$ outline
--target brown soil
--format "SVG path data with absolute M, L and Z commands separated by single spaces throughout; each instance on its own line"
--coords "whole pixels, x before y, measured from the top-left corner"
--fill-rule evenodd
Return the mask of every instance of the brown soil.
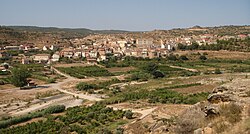
M 118 72 L 125 72 L 130 71 L 136 69 L 133 67 L 113 67 L 111 68 L 106 68 L 109 72 L 113 73 Z
M 189 87 L 185 88 L 181 88 L 173 89 L 171 90 L 176 91 L 182 93 L 188 94 L 193 93 L 210 92 L 212 92 L 214 88 L 218 86 L 219 85 L 216 84 L 212 85 L 202 85 Z

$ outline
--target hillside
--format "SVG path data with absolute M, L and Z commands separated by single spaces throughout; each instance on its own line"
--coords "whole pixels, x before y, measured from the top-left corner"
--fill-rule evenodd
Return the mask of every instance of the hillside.
M 115 30 L 92 30 L 84 28 L 62 28 L 50 27 L 46 27 L 28 26 L 8 26 L 8 27 L 20 32 L 24 32 L 24 31 L 28 32 L 32 32 L 49 33 L 60 34 L 64 37 L 68 38 L 78 36 L 85 36 L 91 34 L 107 34 L 120 33 L 124 33 L 129 31 Z

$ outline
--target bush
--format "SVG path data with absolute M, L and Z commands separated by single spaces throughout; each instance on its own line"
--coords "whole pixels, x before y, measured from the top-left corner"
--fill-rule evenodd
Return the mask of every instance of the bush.
M 229 122 L 233 124 L 239 122 L 241 119 L 242 107 L 234 103 L 228 103 L 230 104 L 225 104 L 220 106 L 220 115 L 225 117 Z
M 4 85 L 5 84 L 3 80 L 0 80 L 0 85 Z
M 127 110 L 124 115 L 126 115 L 124 116 L 128 119 L 132 119 L 133 117 L 133 112 L 131 110 Z
M 205 121 L 205 115 L 200 109 L 192 107 L 192 108 L 189 109 L 185 111 L 183 115 L 180 116 L 177 120 L 177 126 L 175 131 L 179 134 L 193 134 L 193 131 L 197 129 L 202 127 L 204 125 Z
M 147 73 L 143 72 L 137 72 L 133 73 L 129 79 L 132 81 L 147 81 L 150 77 L 151 79 L 151 75 Z
M 20 87 L 25 86 L 28 82 L 27 83 L 27 78 L 30 77 L 30 74 L 28 70 L 26 69 L 28 68 L 16 68 L 12 69 L 12 75 L 11 80 L 12 84 L 18 87 Z
M 158 70 L 157 70 L 153 72 L 152 71 L 152 75 L 155 77 L 153 78 L 161 78 L 165 77 L 165 74 L 162 72 Z
M 63 105 L 54 105 L 56 106 L 51 106 L 43 110 L 42 112 L 44 112 L 44 114 L 48 114 L 57 113 L 63 112 L 65 110 L 65 106 Z
M 99 87 L 97 85 L 93 84 L 88 84 L 84 82 L 81 82 L 77 84 L 76 87 L 78 90 L 83 91 L 87 91 L 91 89 L 96 89 Z
M 49 78 L 45 81 L 48 83 L 55 83 L 57 81 L 53 78 Z
M 203 60 L 207 60 L 207 57 L 205 55 L 201 55 L 199 58 L 199 59 L 205 61 Z
M 219 68 L 216 68 L 215 70 L 215 74 L 221 74 L 222 73 Z
M 33 118 L 35 118 L 43 116 L 47 114 L 58 113 L 63 112 L 65 110 L 65 106 L 63 105 L 55 105 L 57 106 L 52 106 L 40 111 L 34 112 L 30 114 L 25 115 L 17 117 L 13 117 L 7 120 L 0 121 L 0 128 L 5 128 L 12 125 L 27 121 Z
M 178 58 L 181 60 L 190 60 L 184 55 L 182 55 Z

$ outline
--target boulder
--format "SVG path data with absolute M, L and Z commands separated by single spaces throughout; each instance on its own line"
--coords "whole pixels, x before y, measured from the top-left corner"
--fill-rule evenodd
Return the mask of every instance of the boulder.
M 209 127 L 205 127 L 203 130 L 203 134 L 213 134 L 214 133 L 213 129 Z
M 207 99 L 210 103 L 216 103 L 225 102 L 232 101 L 232 97 L 231 99 L 230 95 L 226 94 L 210 94 Z
M 220 87 L 214 88 L 212 93 L 216 93 L 221 92 L 228 91 L 228 88 L 221 86 Z
M 218 107 L 208 106 L 206 108 L 205 106 L 205 111 L 204 111 L 206 115 L 206 117 L 214 117 L 220 114 L 219 111 Z

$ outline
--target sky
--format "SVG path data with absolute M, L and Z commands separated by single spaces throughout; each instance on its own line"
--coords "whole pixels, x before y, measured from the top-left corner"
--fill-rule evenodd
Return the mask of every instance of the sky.
M 50 27 L 73 28 L 87 28 L 97 30 L 117 30 L 144 31 L 159 29 L 186 28 L 197 25 L 202 26 L 240 25 L 250 25 L 250 0 L 0 0 L 0 25 L 10 25 L 33 26 Z

